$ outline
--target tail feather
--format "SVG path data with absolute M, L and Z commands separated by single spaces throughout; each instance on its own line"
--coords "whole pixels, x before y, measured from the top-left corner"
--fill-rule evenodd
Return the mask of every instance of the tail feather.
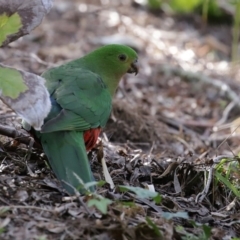
M 83 137 L 83 132 L 69 131 L 61 131 L 59 132 L 45 133 L 41 134 L 41 141 L 44 151 L 48 158 L 51 167 L 57 177 L 62 183 L 64 187 L 70 194 L 74 193 L 73 187 L 77 189 L 81 192 L 83 192 L 83 189 L 81 189 L 81 183 L 78 178 L 82 179 L 83 183 L 94 181 L 93 177 L 89 162 Z M 92 187 L 91 191 L 95 190 Z M 78 176 L 76 178 L 75 174 Z

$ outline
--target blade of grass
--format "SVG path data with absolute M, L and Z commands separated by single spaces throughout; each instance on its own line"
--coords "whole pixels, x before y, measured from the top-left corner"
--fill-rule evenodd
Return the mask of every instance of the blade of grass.
M 232 62 L 235 63 L 238 61 L 238 45 L 240 33 L 240 0 L 237 0 L 236 3 L 235 13 L 234 18 L 234 23 L 232 31 L 233 36 L 232 45 L 232 51 L 231 56 L 232 54 Z
M 216 171 L 215 174 L 216 177 L 229 189 L 233 192 L 236 197 L 240 198 L 240 193 L 230 181 L 219 173 L 219 172 Z

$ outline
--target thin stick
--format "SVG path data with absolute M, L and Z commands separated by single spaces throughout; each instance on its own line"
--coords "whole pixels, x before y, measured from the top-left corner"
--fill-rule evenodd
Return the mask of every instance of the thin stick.
M 14 139 L 21 143 L 28 145 L 31 143 L 33 137 L 25 135 L 21 132 L 12 127 L 0 124 L 0 135 L 3 135 Z M 34 142 L 33 146 L 40 149 L 40 145 L 35 142 Z

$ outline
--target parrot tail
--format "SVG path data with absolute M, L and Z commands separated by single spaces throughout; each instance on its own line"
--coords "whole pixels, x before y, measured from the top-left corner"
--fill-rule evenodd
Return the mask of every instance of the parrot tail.
M 94 181 L 87 154 L 83 136 L 83 132 L 71 131 L 58 131 L 60 132 L 42 133 L 40 138 L 45 154 L 46 154 L 52 169 L 55 174 L 69 194 L 75 194 L 74 188 L 83 193 L 85 192 L 81 182 L 85 183 Z M 94 186 L 88 190 L 94 191 Z

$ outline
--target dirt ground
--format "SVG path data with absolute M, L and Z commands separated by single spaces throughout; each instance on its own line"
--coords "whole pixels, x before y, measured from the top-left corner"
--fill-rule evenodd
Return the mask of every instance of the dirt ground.
M 38 74 L 50 67 L 81 56 L 101 45 L 113 43 L 127 44 L 138 52 L 140 73 L 136 76 L 128 75 L 122 80 L 113 103 L 113 112 L 102 136 L 102 140 L 106 162 L 115 186 L 122 185 L 146 188 L 161 193 L 161 202 L 157 203 L 150 199 L 141 198 L 130 192 L 122 193 L 117 186 L 112 190 L 107 184 L 98 188 L 97 193 L 112 201 L 106 214 L 86 205 L 89 196 L 70 197 L 64 192 L 46 163 L 46 158 L 40 149 L 33 149 L 29 156 L 28 146 L 22 144 L 18 146 L 9 138 L 0 135 L 0 239 L 32 240 L 81 239 L 116 240 L 139 239 L 232 239 L 240 237 L 240 205 L 239 198 L 224 182 L 219 174 L 226 176 L 239 187 L 240 174 L 238 157 L 240 138 L 239 132 L 236 128 L 239 122 L 240 104 L 239 65 L 230 64 L 231 42 L 231 23 L 204 26 L 199 16 L 177 17 L 161 13 L 152 13 L 128 0 L 120 1 L 103 0 L 99 1 L 55 0 L 54 6 L 41 25 L 30 34 L 0 50 L 0 62 L 4 64 Z M 0 109 L 0 123 L 20 129 L 20 119 L 1 102 Z M 102 167 L 97 157 L 98 147 L 89 156 L 96 180 L 103 180 Z M 225 159 L 225 164 L 219 165 L 221 159 Z M 216 169 L 221 170 L 216 176 Z

